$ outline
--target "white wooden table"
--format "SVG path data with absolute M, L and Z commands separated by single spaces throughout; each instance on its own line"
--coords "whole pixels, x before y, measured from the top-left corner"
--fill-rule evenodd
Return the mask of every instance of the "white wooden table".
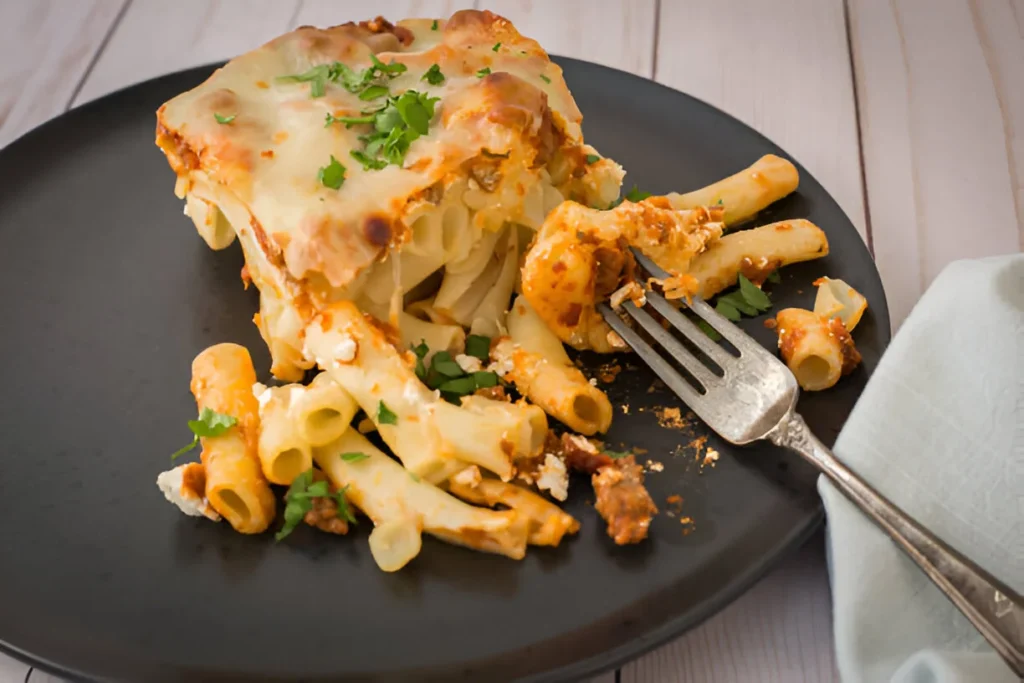
M 476 0 L 0 0 L 0 146 L 65 110 L 129 84 L 172 71 L 234 56 L 300 24 L 329 25 L 370 17 L 443 16 L 464 7 L 489 8 L 505 16 L 551 52 L 598 62 L 645 76 L 708 101 L 758 129 L 802 162 L 837 200 L 872 249 L 884 282 L 894 326 L 898 327 L 932 279 L 950 260 L 1020 251 L 1024 242 L 1024 0 Z M 830 603 L 821 535 L 731 606 L 673 643 L 598 679 L 602 683 L 837 681 L 832 644 Z M 0 654 L 0 683 L 57 680 Z

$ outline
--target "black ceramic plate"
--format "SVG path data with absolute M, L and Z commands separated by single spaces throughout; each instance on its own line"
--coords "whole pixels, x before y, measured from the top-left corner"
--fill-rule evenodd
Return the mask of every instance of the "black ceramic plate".
M 658 516 L 644 545 L 615 548 L 591 506 L 586 480 L 577 480 L 567 508 L 583 522 L 581 533 L 556 549 L 534 549 L 519 563 L 426 540 L 421 555 L 400 573 L 388 575 L 375 568 L 366 544 L 367 523 L 352 537 L 333 537 L 303 528 L 279 545 L 270 535 L 243 537 L 224 525 L 184 517 L 165 501 L 153 482 L 172 452 L 190 437 L 184 424 L 196 411 L 188 390 L 190 361 L 203 347 L 226 340 L 246 344 L 265 378 L 269 359 L 252 321 L 256 296 L 240 287 L 241 250 L 209 251 L 172 194 L 174 177 L 154 143 L 154 111 L 162 102 L 204 81 L 213 68 L 204 67 L 152 80 L 79 108 L 34 131 L 0 152 L 0 356 L 6 364 L 0 398 L 0 641 L 4 650 L 55 672 L 82 678 L 147 681 L 429 679 L 487 681 L 512 679 L 567 680 L 617 665 L 679 634 L 727 604 L 812 531 L 823 517 L 810 472 L 769 446 L 735 449 L 711 437 L 722 458 L 702 473 L 689 450 L 676 448 L 702 432 L 662 429 L 649 407 L 679 405 L 665 391 L 648 392 L 654 376 L 644 368 L 628 369 L 608 388 L 615 405 L 629 404 L 629 414 L 618 411 L 608 441 L 643 447 L 665 470 L 648 476 L 650 490 L 663 511 L 667 495 L 679 494 L 696 530 L 685 536 L 678 517 Z M 767 153 L 785 154 L 757 133 L 707 104 L 640 78 L 588 63 L 559 59 L 585 119 L 586 139 L 628 169 L 627 183 L 655 193 L 695 188 L 732 174 Z M 777 307 L 813 304 L 813 279 L 824 274 L 845 279 L 865 294 L 872 307 L 854 334 L 865 362 L 831 391 L 802 397 L 799 408 L 817 435 L 832 443 L 889 339 L 888 313 L 878 274 L 856 229 L 820 185 L 801 168 L 800 191 L 771 208 L 761 221 L 806 216 L 826 230 L 832 247 L 828 259 L 789 268 L 771 291 Z M 756 318 L 743 327 L 770 346 L 775 336 Z

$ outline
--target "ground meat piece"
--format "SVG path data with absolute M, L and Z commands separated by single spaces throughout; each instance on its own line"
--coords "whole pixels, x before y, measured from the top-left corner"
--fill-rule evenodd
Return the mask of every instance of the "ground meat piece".
M 304 523 L 326 532 L 341 535 L 347 534 L 348 528 L 348 523 L 345 519 L 337 517 L 338 507 L 334 499 L 327 497 L 312 498 L 312 508 L 304 517 Z M 314 469 L 314 480 L 319 481 L 327 478 L 319 471 Z M 332 494 L 336 494 L 338 489 L 330 483 L 330 490 Z
M 586 438 L 575 434 L 565 433 L 559 438 L 549 431 L 548 442 L 545 447 L 546 452 L 558 453 L 565 461 L 567 465 L 571 470 L 593 475 L 602 467 L 614 462 L 609 456 L 599 450 Z
M 607 523 L 607 532 L 617 545 L 634 544 L 645 539 L 653 516 L 657 513 L 657 509 L 650 495 L 643 485 L 644 476 L 642 467 L 636 463 L 633 456 L 627 456 L 602 467 L 591 477 L 596 497 L 595 508 Z

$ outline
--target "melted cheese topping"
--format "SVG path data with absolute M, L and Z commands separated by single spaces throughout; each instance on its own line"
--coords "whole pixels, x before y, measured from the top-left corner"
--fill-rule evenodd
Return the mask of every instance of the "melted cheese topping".
M 471 175 L 493 193 L 502 193 L 495 185 L 510 185 L 515 194 L 525 195 L 557 150 L 572 157 L 569 175 L 582 164 L 581 116 L 559 70 L 535 41 L 520 36 L 509 22 L 488 12 L 463 11 L 431 31 L 431 20 L 407 20 L 394 27 L 377 23 L 318 29 L 305 26 L 235 59 L 196 88 L 164 104 L 158 112 L 158 143 L 179 175 L 230 194 L 247 207 L 251 217 L 245 226 L 232 223 L 236 231 L 252 230 L 262 251 L 297 280 L 318 273 L 333 287 L 345 286 L 385 251 L 403 243 L 407 235 L 406 214 L 457 176 Z M 379 107 L 385 100 L 364 101 L 337 83 L 327 82 L 324 97 L 311 97 L 311 83 L 280 80 L 320 65 L 341 62 L 357 72 L 370 66 L 374 51 L 382 63 L 403 63 L 408 70 L 386 83 L 393 96 L 410 89 L 440 98 L 427 135 L 413 141 L 402 167 L 390 165 L 381 170 L 365 170 L 349 153 L 365 147 L 359 136 L 372 132 L 370 125 L 325 125 L 326 116 L 359 116 L 362 111 Z M 333 156 L 347 168 L 344 185 L 336 191 L 320 184 L 318 172 Z M 433 86 L 421 78 L 436 63 L 446 80 Z M 215 115 L 236 117 L 229 123 L 219 123 Z

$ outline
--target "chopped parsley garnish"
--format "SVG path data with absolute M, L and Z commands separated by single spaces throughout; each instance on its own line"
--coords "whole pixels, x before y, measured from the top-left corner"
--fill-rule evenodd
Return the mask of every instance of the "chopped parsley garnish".
M 720 205 L 720 206 L 724 205 L 724 202 L 722 198 L 719 198 L 716 203 L 716 205 Z
M 624 458 L 632 454 L 630 451 L 621 451 L 605 450 L 603 453 L 613 459 L 619 459 Z
M 498 42 L 492 47 L 492 51 L 497 53 L 498 52 L 500 48 L 502 43 Z
M 473 393 L 476 389 L 476 382 L 474 378 L 470 376 L 464 376 L 455 379 L 451 379 L 443 383 L 438 387 L 442 394 L 455 394 L 459 396 L 467 395 Z
M 698 328 L 714 341 L 720 341 L 723 337 L 704 320 L 699 318 L 695 320 Z
M 423 340 L 417 345 L 412 347 L 412 350 L 416 357 L 415 373 L 421 381 L 426 381 L 427 371 L 424 363 L 424 359 L 429 350 L 429 348 L 425 342 Z
M 491 74 L 491 69 L 488 67 L 484 67 L 476 72 L 477 78 L 482 78 L 487 75 Z
M 766 293 L 741 273 L 738 275 L 739 287 L 730 293 L 717 297 L 715 309 L 719 313 L 731 321 L 739 321 L 743 315 L 750 316 L 755 316 L 768 310 L 772 307 L 771 299 Z
M 431 29 L 431 30 L 436 31 L 438 30 L 439 23 L 436 19 L 432 22 Z
M 401 63 L 393 62 L 385 64 L 378 59 L 375 54 L 371 53 L 370 57 L 374 68 L 383 73 L 391 77 L 394 77 L 407 71 L 407 66 Z
M 194 436 L 191 442 L 171 455 L 171 461 L 190 451 L 198 445 L 200 437 L 215 437 L 221 435 L 239 421 L 233 416 L 217 412 L 205 406 L 199 414 L 197 420 L 189 420 L 187 423 Z
M 489 355 L 491 340 L 489 337 L 470 334 L 466 340 L 466 354 L 477 358 L 486 363 L 489 361 Z
M 320 168 L 318 174 L 318 181 L 324 186 L 331 189 L 338 190 L 343 185 L 345 178 L 346 167 L 339 162 L 333 155 L 330 156 L 330 163 L 326 166 Z
M 312 468 L 296 476 L 285 495 L 286 505 L 284 511 L 284 524 L 275 536 L 275 541 L 280 541 L 287 537 L 303 520 L 306 514 L 312 510 L 312 499 L 320 497 L 328 497 L 335 501 L 337 508 L 337 517 L 355 524 L 356 520 L 349 507 L 345 496 L 348 486 L 344 487 L 336 493 L 332 494 L 327 480 L 313 481 L 314 476 Z
M 234 121 L 237 115 L 223 116 L 218 113 L 214 113 L 214 117 L 218 124 L 229 124 Z
M 440 99 L 409 89 L 398 96 L 391 96 L 384 105 L 375 110 L 362 112 L 361 117 L 336 117 L 333 121 L 342 122 L 348 127 L 367 123 L 373 126 L 373 132 L 359 137 L 364 144 L 363 150 L 357 150 L 361 156 L 357 157 L 366 169 L 380 170 L 388 164 L 401 165 L 412 141 L 428 133 L 429 123 L 435 112 L 435 104 Z
M 381 400 L 379 402 L 377 414 L 377 424 L 393 425 L 397 424 L 398 418 L 396 414 L 388 408 L 388 406 Z
M 592 154 L 588 154 L 585 158 L 587 164 L 592 164 L 597 162 L 601 160 L 600 156 Z
M 419 483 L 421 480 L 419 476 L 415 473 L 410 471 L 409 475 L 411 479 L 415 482 Z
M 362 151 L 358 150 L 350 150 L 350 156 L 358 161 L 363 166 L 364 170 L 380 170 L 386 167 L 388 164 L 387 160 L 381 159 L 371 158 Z
M 432 85 L 441 85 L 445 80 L 445 76 L 441 71 L 439 65 L 435 63 L 427 70 L 421 78 L 422 81 L 425 81 Z
M 431 369 L 437 373 L 449 378 L 457 378 L 463 376 L 465 373 L 459 364 L 451 358 L 451 354 L 447 351 L 439 351 L 433 355 L 431 362 Z
M 384 64 L 375 55 L 371 54 L 372 65 L 358 73 L 342 62 L 318 65 L 303 73 L 279 77 L 278 81 L 309 82 L 311 97 L 317 98 L 325 95 L 327 82 L 339 83 L 347 90 L 367 100 L 382 96 L 387 92 L 386 86 L 375 81 L 393 78 L 407 70 L 406 65 L 399 63 Z M 368 90 L 376 94 L 363 96 Z M 378 89 L 384 89 L 383 93 Z
M 769 283 L 777 284 L 781 283 L 781 277 L 778 271 L 779 270 L 775 270 L 766 277 L 766 282 L 771 282 Z
M 389 91 L 387 87 L 380 85 L 372 85 L 361 92 L 358 96 L 360 100 L 367 101 L 373 100 L 388 95 Z
M 369 457 L 367 454 L 360 452 L 349 452 L 341 455 L 341 459 L 346 462 L 358 462 L 362 460 L 369 459 Z
M 540 73 L 540 77 L 545 83 L 549 84 L 551 83 L 551 79 L 545 75 Z
M 499 384 L 499 376 L 494 372 L 482 370 L 468 373 L 452 358 L 450 351 L 442 350 L 433 354 L 428 367 L 423 361 L 429 352 L 426 342 L 422 342 L 411 349 L 416 356 L 416 374 L 429 388 L 439 390 L 447 401 L 459 406 L 461 397 L 475 393 L 479 389 L 495 387 Z M 470 335 L 466 342 L 466 355 L 475 357 L 485 362 L 489 359 L 490 338 L 480 335 Z
M 478 371 L 471 374 L 475 382 L 477 389 L 497 386 L 498 382 L 498 377 L 495 372 L 485 371 Z
M 652 196 L 651 193 L 645 192 L 638 189 L 637 185 L 634 184 L 632 188 L 628 191 L 624 197 L 621 197 L 613 202 L 609 207 L 609 209 L 613 209 L 621 204 L 625 199 L 633 203 L 637 203 Z

